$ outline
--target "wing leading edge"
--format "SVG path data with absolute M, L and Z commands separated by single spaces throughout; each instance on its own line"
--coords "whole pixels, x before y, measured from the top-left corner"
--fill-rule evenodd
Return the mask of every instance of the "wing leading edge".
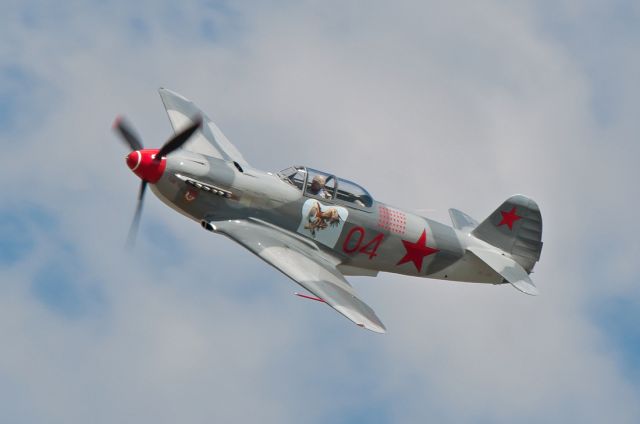
M 377 333 L 385 333 L 386 329 L 373 310 L 366 304 L 358 298 L 353 288 L 336 268 L 338 261 L 319 250 L 316 246 L 304 239 L 299 239 L 295 236 L 261 221 L 249 218 L 245 220 L 221 221 L 215 221 L 209 223 L 214 231 L 225 235 L 240 244 L 283 273 L 347 318 L 362 327 Z

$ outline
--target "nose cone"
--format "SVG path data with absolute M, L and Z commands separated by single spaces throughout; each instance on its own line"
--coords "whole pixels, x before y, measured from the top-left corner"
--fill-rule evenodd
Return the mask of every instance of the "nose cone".
M 141 155 L 139 151 L 133 151 L 125 158 L 127 165 L 131 170 L 135 171 L 135 170 L 138 166 L 138 165 L 141 160 Z
M 157 149 L 143 149 L 141 150 L 133 151 L 125 158 L 127 165 L 139 178 L 150 183 L 155 183 L 161 178 L 166 166 L 166 158 L 156 160 L 155 157 L 159 150 Z

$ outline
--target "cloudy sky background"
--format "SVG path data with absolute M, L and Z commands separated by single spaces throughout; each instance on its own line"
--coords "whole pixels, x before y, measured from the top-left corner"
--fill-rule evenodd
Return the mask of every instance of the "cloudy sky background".
M 126 422 L 402 423 L 423 422 L 640 422 L 640 314 L 638 216 L 640 73 L 640 8 L 637 2 L 378 2 L 225 2 L 203 1 L 77 2 L 3 1 L 0 22 L 0 195 L 0 421 L 13 423 Z M 407 209 L 428 209 L 427 216 L 448 224 L 447 207 L 458 207 L 481 221 L 512 193 L 523 193 L 537 200 L 543 213 L 545 247 L 533 277 L 543 294 L 530 298 L 507 286 L 474 286 L 383 274 L 376 278 L 350 279 L 390 330 L 384 337 L 360 329 L 326 307 L 291 296 L 297 287 L 281 274 L 222 237 L 213 236 L 148 195 L 136 250 L 129 254 L 122 249 L 135 204 L 138 180 L 123 164 L 126 151 L 109 127 L 120 112 L 132 121 L 148 146 L 160 146 L 172 131 L 156 90 L 162 85 L 191 98 L 209 114 L 256 168 L 276 170 L 304 163 L 362 183 L 376 198 Z

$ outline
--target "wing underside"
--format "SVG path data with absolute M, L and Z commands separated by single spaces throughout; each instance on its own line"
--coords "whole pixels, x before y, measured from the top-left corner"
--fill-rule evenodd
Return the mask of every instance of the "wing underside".
M 338 261 L 334 258 L 329 256 L 307 241 L 290 234 L 281 229 L 277 229 L 262 221 L 251 219 L 241 220 L 209 222 L 214 231 L 223 234 L 237 242 L 286 275 L 331 307 L 361 327 L 380 333 L 385 333 L 386 329 L 373 310 L 358 297 L 353 288 L 336 268 Z

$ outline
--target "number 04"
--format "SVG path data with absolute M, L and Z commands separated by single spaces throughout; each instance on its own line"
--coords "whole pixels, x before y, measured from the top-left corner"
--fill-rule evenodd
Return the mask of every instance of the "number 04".
M 362 227 L 355 227 L 350 230 L 345 239 L 343 245 L 343 251 L 346 253 L 352 253 L 356 252 L 363 253 L 369 256 L 369 259 L 373 259 L 377 254 L 376 252 L 384 237 L 383 233 L 380 233 L 362 247 L 362 244 L 365 238 L 365 229 Z

